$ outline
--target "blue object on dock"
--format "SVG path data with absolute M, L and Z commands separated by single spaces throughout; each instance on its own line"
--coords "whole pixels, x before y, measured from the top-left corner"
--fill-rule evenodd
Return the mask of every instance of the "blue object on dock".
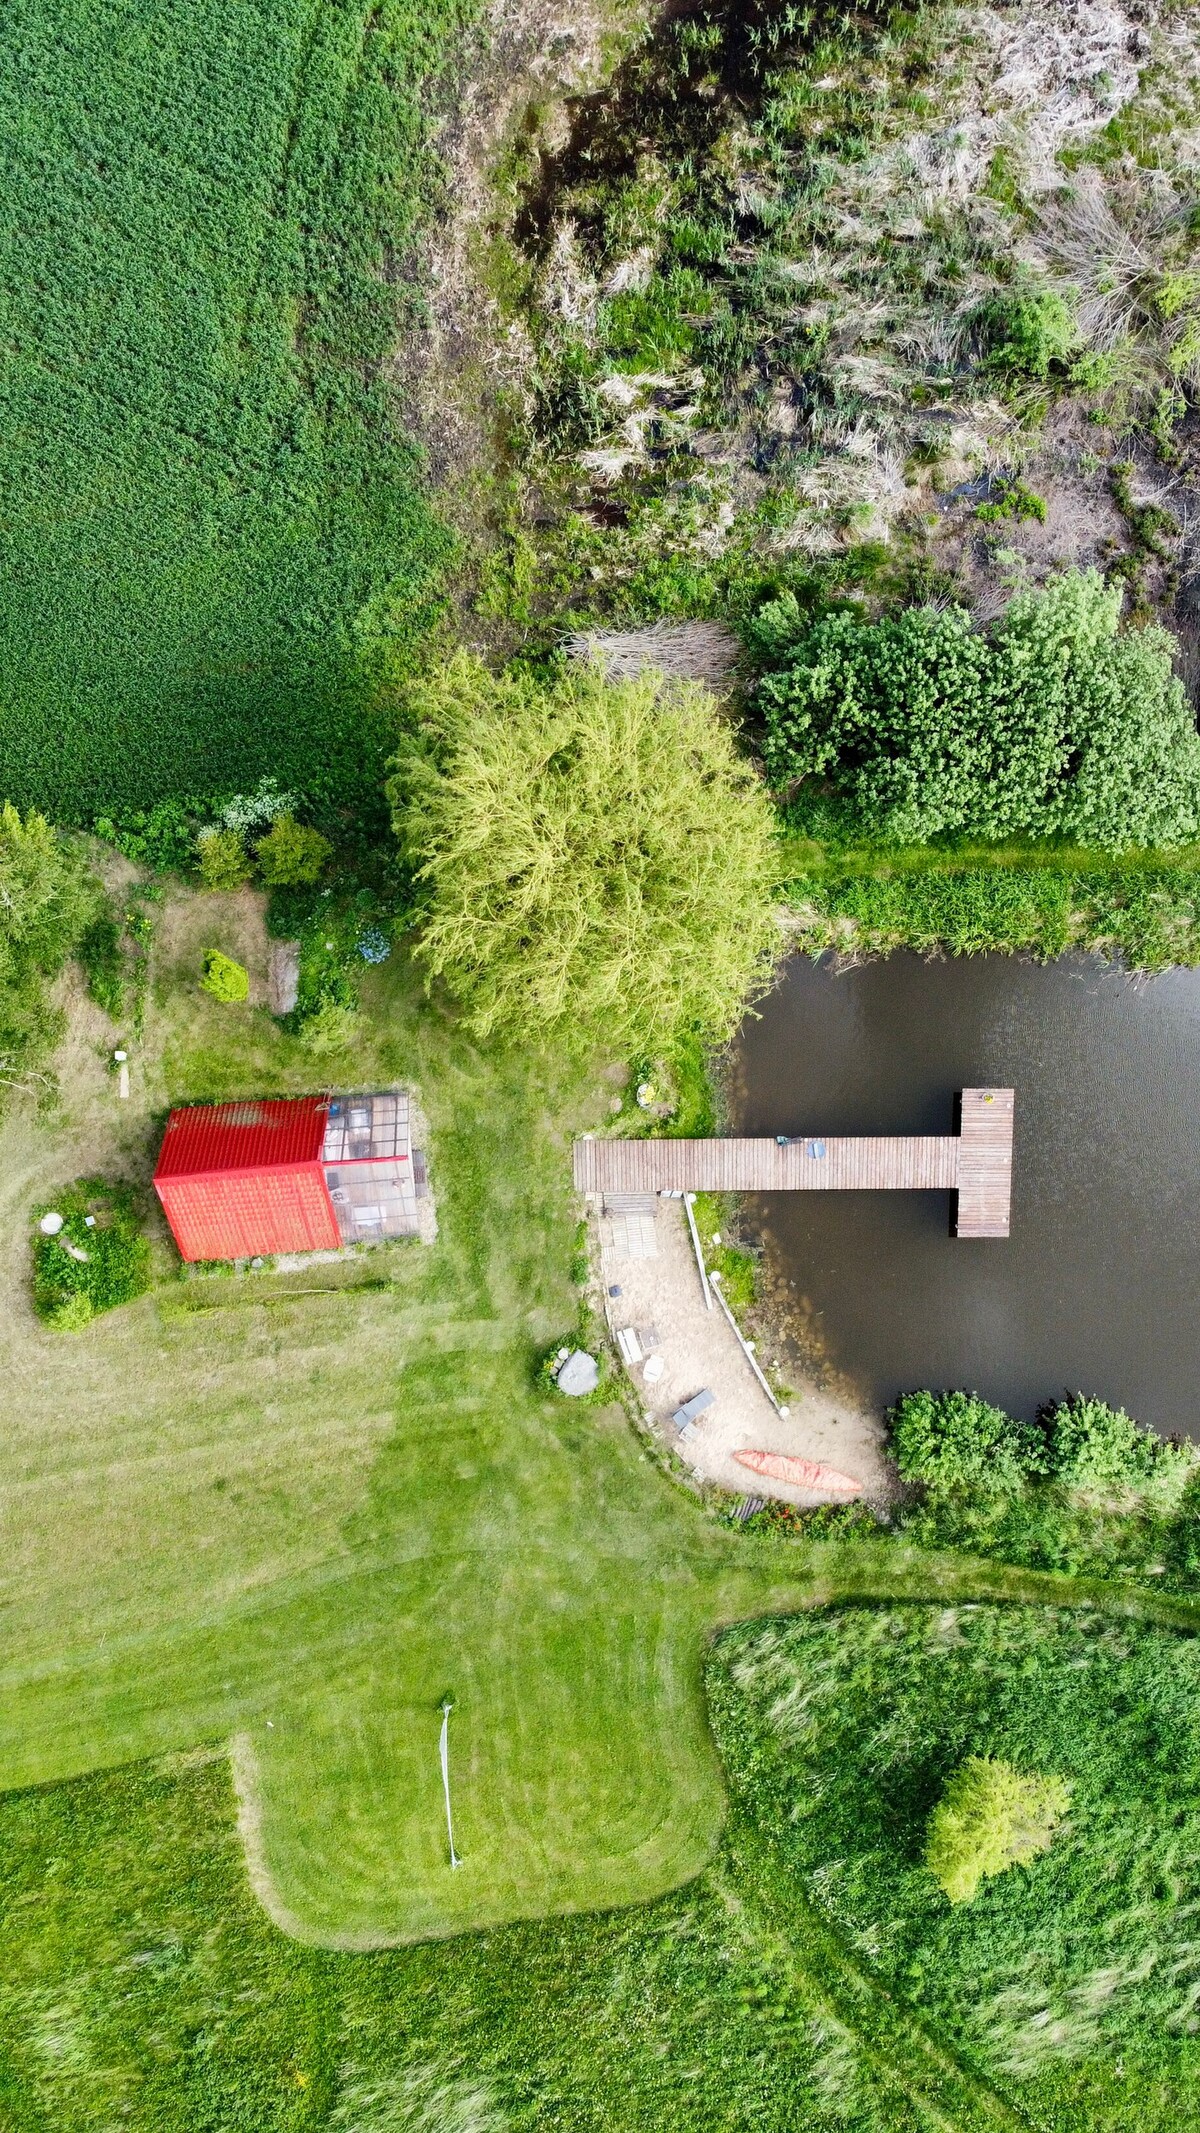
M 817 1159 L 825 1159 L 827 1152 L 824 1141 L 814 1139 L 809 1142 L 807 1151 L 810 1158 Z

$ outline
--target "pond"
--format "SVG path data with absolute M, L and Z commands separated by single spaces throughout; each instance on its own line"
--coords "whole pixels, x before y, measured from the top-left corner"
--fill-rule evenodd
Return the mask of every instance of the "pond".
M 1164 1432 L 1200 1436 L 1200 969 L 1140 979 L 1090 957 L 1068 957 L 1044 967 L 1001 956 L 932 961 L 905 954 L 844 971 L 800 957 L 788 962 L 776 991 L 742 1030 L 735 1058 L 731 1130 L 752 1134 L 951 1132 L 954 1093 L 966 1084 L 1011 1084 L 1016 1090 L 1012 1230 L 1009 1241 L 956 1241 L 948 1235 L 948 1196 L 929 1192 L 764 1195 L 747 1201 L 747 1232 L 764 1242 L 769 1280 L 786 1302 L 803 1350 L 861 1398 L 877 1406 L 916 1386 L 964 1386 L 1028 1417 L 1043 1400 L 1077 1389 L 1106 1399 Z

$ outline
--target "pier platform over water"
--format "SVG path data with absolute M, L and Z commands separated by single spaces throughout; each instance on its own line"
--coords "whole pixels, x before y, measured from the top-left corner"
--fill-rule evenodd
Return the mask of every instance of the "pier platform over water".
M 639 1195 L 686 1191 L 740 1192 L 874 1190 L 946 1190 L 956 1195 L 952 1229 L 958 1238 L 1008 1237 L 1010 1223 L 1014 1090 L 998 1088 L 971 1088 L 962 1090 L 960 1133 L 941 1136 L 817 1137 L 624 1140 L 586 1137 L 574 1143 L 575 1188 L 586 1194 Z

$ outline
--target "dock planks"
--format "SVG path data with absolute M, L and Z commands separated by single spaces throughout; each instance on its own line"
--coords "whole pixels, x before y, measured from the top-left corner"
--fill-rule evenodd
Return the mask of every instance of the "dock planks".
M 641 1194 L 685 1191 L 756 1192 L 807 1190 L 946 1190 L 958 1193 L 955 1234 L 961 1237 L 1008 1236 L 1014 1091 L 997 1089 L 970 1089 L 962 1091 L 962 1131 L 956 1136 L 796 1137 L 781 1145 L 775 1138 L 671 1139 L 632 1140 L 584 1138 L 574 1143 L 575 1188 L 586 1194 Z
M 970 1089 L 962 1091 L 955 1232 L 958 1237 L 1008 1237 L 1010 1222 L 1014 1093 L 1011 1089 Z

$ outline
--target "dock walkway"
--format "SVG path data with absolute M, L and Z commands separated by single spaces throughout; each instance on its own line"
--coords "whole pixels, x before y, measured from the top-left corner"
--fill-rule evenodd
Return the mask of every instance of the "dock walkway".
M 956 1195 L 954 1234 L 961 1238 L 1009 1236 L 1014 1098 L 1012 1089 L 973 1088 L 961 1092 L 961 1132 L 942 1136 L 823 1137 L 623 1140 L 586 1137 L 574 1143 L 575 1188 L 586 1194 L 629 1195 L 690 1191 L 747 1192 L 838 1190 L 948 1190 Z

